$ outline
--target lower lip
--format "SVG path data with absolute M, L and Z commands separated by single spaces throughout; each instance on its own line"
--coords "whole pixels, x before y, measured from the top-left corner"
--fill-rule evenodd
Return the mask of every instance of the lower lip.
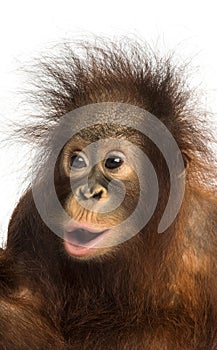
M 70 255 L 78 257 L 86 256 L 91 254 L 98 250 L 97 249 L 97 248 L 86 247 L 73 244 L 67 241 L 64 241 L 64 245 L 66 250 Z
M 86 256 L 92 254 L 96 252 L 99 248 L 95 248 L 94 246 L 103 239 L 104 235 L 107 234 L 108 230 L 107 230 L 98 237 L 86 244 L 85 246 L 74 244 L 66 240 L 64 241 L 64 245 L 66 250 L 70 255 L 78 257 Z

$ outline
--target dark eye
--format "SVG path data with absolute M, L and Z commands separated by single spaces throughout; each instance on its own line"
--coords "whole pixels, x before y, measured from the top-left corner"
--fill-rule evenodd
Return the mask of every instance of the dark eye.
M 115 169 L 119 167 L 123 164 L 123 161 L 121 157 L 117 156 L 110 156 L 110 157 L 106 159 L 105 163 L 105 167 L 108 169 Z
M 83 168 L 87 166 L 87 164 L 85 160 L 82 156 L 78 155 L 73 155 L 71 158 L 70 163 L 70 167 L 72 168 L 79 169 Z

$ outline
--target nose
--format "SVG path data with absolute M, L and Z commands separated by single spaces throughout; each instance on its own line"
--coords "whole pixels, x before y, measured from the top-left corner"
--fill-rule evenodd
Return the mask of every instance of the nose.
M 108 198 L 108 192 L 105 187 L 104 187 L 100 185 L 96 185 L 90 188 L 86 185 L 82 186 L 78 189 L 78 196 L 83 199 L 88 200 L 93 199 L 100 200 Z

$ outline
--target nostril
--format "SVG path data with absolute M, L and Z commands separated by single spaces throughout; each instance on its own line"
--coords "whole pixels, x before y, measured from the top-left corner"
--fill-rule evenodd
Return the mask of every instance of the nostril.
M 102 196 L 103 192 L 102 190 L 101 190 L 97 192 L 92 195 L 92 198 L 97 199 L 99 200 Z

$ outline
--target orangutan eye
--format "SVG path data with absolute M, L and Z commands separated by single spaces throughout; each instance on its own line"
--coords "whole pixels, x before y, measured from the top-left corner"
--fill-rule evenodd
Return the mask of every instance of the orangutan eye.
M 84 168 L 88 166 L 87 162 L 84 157 L 78 154 L 74 154 L 76 155 L 72 155 L 70 161 L 70 167 L 72 170 L 75 169 L 80 169 Z
M 121 167 L 121 166 L 123 163 L 123 159 L 121 157 L 117 156 L 113 155 L 115 156 L 110 156 L 106 159 L 105 163 L 105 167 L 108 169 L 115 169 Z

